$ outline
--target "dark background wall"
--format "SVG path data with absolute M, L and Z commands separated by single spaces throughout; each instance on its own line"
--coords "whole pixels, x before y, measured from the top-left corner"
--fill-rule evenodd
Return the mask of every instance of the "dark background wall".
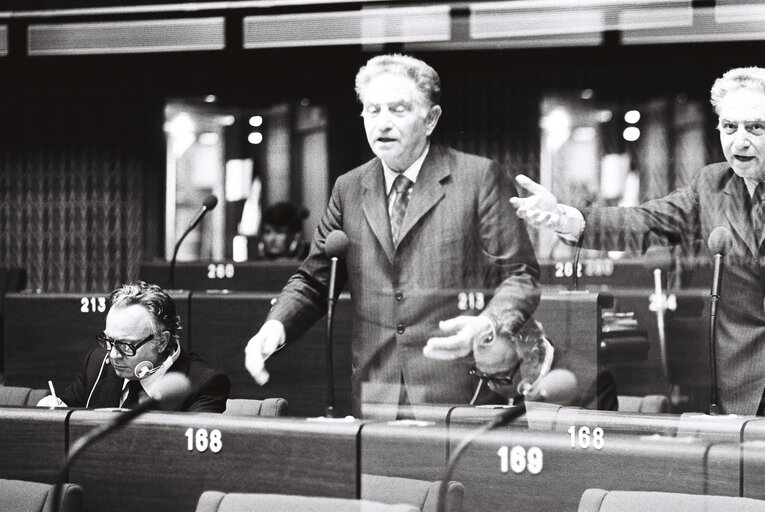
M 223 105 L 255 106 L 310 98 L 311 102 L 328 106 L 331 179 L 370 157 L 353 91 L 353 76 L 360 65 L 373 54 L 358 47 L 323 47 L 285 50 L 244 50 L 186 53 L 57 57 L 9 56 L 0 60 L 0 264 L 26 268 L 29 288 L 51 291 L 106 290 L 125 280 L 136 278 L 141 260 L 163 256 L 165 175 L 164 104 L 169 97 L 216 94 Z M 460 149 L 494 158 L 506 163 L 510 173 L 539 174 L 539 107 L 542 94 L 591 88 L 600 96 L 625 104 L 659 96 L 674 101 L 679 94 L 707 103 L 710 84 L 724 71 L 737 65 L 762 65 L 763 42 L 622 47 L 618 45 L 567 49 L 434 51 L 418 53 L 442 74 L 444 115 L 437 130 L 437 138 Z M 722 158 L 710 106 L 707 146 L 698 148 L 710 162 Z M 394 45 L 375 49 L 392 52 L 401 48 Z

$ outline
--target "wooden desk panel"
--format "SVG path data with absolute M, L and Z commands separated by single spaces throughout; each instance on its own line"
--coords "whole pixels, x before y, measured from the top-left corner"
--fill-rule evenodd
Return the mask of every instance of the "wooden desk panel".
M 66 421 L 71 409 L 26 408 L 22 407 L 0 407 L 0 478 L 26 480 L 50 483 L 54 483 L 65 459 L 66 449 Z
M 86 354 L 96 346 L 96 335 L 104 331 L 108 293 L 17 293 L 6 295 L 5 341 L 6 385 L 47 388 L 47 380 L 53 380 L 56 387 L 66 387 L 82 371 Z M 189 324 L 189 292 L 171 293 L 181 319 L 181 344 L 188 349 Z
M 705 289 L 669 290 L 676 296 L 677 310 L 665 312 L 665 330 L 666 336 L 669 383 L 665 378 L 660 359 L 660 349 L 656 313 L 649 310 L 650 296 L 653 292 L 652 288 L 613 289 L 614 309 L 620 312 L 634 312 L 639 329 L 646 331 L 649 344 L 648 359 L 643 362 L 608 365 L 616 379 L 619 394 L 643 396 L 649 394 L 669 394 L 671 384 L 681 385 L 681 394 L 688 395 L 679 406 L 679 411 L 704 411 L 708 410 L 710 377 L 709 372 L 708 329 L 709 325 L 709 287 Z
M 70 480 L 83 485 L 86 511 L 194 512 L 200 494 L 204 491 L 280 493 L 351 498 L 358 498 L 358 436 L 360 422 L 332 423 L 280 418 L 258 418 L 228 417 L 214 414 L 158 413 L 147 414 L 86 450 L 70 471 Z M 92 428 L 112 418 L 115 413 L 79 410 L 73 413 L 70 422 L 70 438 L 72 443 Z M 222 447 L 219 452 L 189 450 L 186 432 L 189 428 L 206 430 L 208 434 L 217 429 L 221 434 Z
M 742 483 L 742 496 L 765 500 L 765 440 L 756 440 L 743 443 L 740 450 L 741 456 L 743 476 Z
M 231 398 L 257 398 L 280 397 L 288 400 L 288 415 L 293 416 L 320 416 L 324 414 L 327 401 L 326 393 L 325 336 L 326 317 L 319 321 L 305 334 L 269 358 L 266 365 L 271 377 L 265 386 L 258 386 L 244 366 L 244 349 L 249 339 L 260 329 L 271 306 L 273 293 L 202 293 L 193 293 L 191 310 L 193 339 L 192 350 L 229 375 L 232 382 Z M 351 345 L 352 315 L 350 297 L 344 293 L 336 305 L 334 325 L 334 350 L 335 408 L 337 418 L 351 413 Z
M 246 262 L 237 263 L 232 261 L 210 262 L 178 262 L 175 271 L 175 288 L 195 291 L 210 290 L 254 291 L 280 291 L 285 285 L 287 281 L 297 270 L 300 262 L 288 261 L 284 262 L 278 261 Z M 139 272 L 140 278 L 148 282 L 155 283 L 165 287 L 169 287 L 169 262 L 161 261 L 142 262 Z
M 5 295 L 8 293 L 16 292 L 24 288 L 26 277 L 25 269 L 9 267 L 0 267 L 0 375 L 4 372 L 4 307 Z
M 742 496 L 760 499 L 765 499 L 765 418 L 758 417 L 756 418 L 749 418 L 743 427 L 743 431 L 741 449 L 741 461 L 743 473 L 742 486 Z
M 518 512 L 536 512 L 542 510 L 552 510 L 576 512 L 581 495 L 588 488 L 658 491 L 704 494 L 709 485 L 707 459 L 711 443 L 695 439 L 677 439 L 672 437 L 607 435 L 602 450 L 572 448 L 569 434 L 564 432 L 532 432 L 513 429 L 502 429 L 481 435 L 465 452 L 455 470 L 453 479 L 462 482 L 465 487 L 464 509 L 476 512 L 492 512 L 509 508 Z M 718 494 L 737 495 L 739 482 L 738 459 L 718 458 L 716 462 L 714 476 L 724 478 L 715 481 L 713 487 Z M 527 457 L 519 458 L 524 462 L 522 471 L 516 472 L 511 469 L 512 449 L 519 446 L 527 456 L 534 447 L 542 451 L 542 469 L 536 474 L 531 473 Z M 508 466 L 507 472 L 502 472 L 499 450 L 507 446 Z M 453 449 L 465 434 L 452 427 L 451 442 Z
M 564 360 L 565 367 L 572 371 L 577 377 L 580 393 L 584 393 L 596 382 L 599 369 L 598 351 L 602 334 L 602 325 L 601 310 L 612 305 L 612 299 L 609 294 L 596 292 L 582 293 L 546 289 L 534 317 L 541 322 L 548 337 L 556 349 L 556 356 Z
M 512 424 L 512 427 L 535 430 L 549 431 L 553 430 L 558 412 L 563 406 L 539 402 L 526 402 L 527 412 Z M 512 406 L 459 406 L 452 409 L 448 418 L 449 426 L 466 427 L 470 425 L 479 426 L 486 423 Z
M 558 411 L 555 422 L 554 430 L 563 433 L 567 432 L 570 427 L 574 426 L 577 431 L 582 427 L 586 427 L 591 430 L 598 427 L 602 428 L 606 435 L 613 433 L 639 435 L 650 435 L 657 434 L 665 436 L 675 436 L 680 428 L 681 419 L 678 415 L 662 414 L 647 414 L 610 411 L 596 411 L 570 407 L 564 407 Z
M 448 455 L 448 428 L 446 424 L 446 415 L 449 409 L 444 406 L 442 416 L 436 421 L 396 421 L 381 423 L 365 423 L 361 430 L 361 473 L 408 478 L 430 481 L 440 480 L 443 476 Z

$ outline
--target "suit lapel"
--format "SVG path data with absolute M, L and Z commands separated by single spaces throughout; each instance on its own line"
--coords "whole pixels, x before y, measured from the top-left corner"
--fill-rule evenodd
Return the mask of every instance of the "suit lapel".
M 410 201 L 407 207 L 401 228 L 399 244 L 427 212 L 433 208 L 444 196 L 444 192 L 441 181 L 450 175 L 451 171 L 443 154 L 443 148 L 437 145 L 431 145 L 415 184 L 412 190 Z
M 115 407 L 119 407 L 123 389 L 124 379 L 116 375 L 113 368 L 109 367 L 104 369 L 105 375 L 97 384 L 89 405 L 90 408 Z
M 724 188 L 722 209 L 731 226 L 736 233 L 746 244 L 755 259 L 758 257 L 758 245 L 756 242 L 749 211 L 745 199 L 748 193 L 742 178 L 733 175 Z
M 362 177 L 362 185 L 364 189 L 364 196 L 362 200 L 362 209 L 372 231 L 378 240 L 390 262 L 393 263 L 394 250 L 386 201 L 385 186 L 382 165 L 379 159 L 375 159 Z

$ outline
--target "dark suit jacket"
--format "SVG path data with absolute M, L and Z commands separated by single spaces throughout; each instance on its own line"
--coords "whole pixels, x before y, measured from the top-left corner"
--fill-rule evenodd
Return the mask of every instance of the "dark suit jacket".
M 192 353 L 188 353 L 182 350 L 179 357 L 167 372 L 180 372 L 189 378 L 193 392 L 174 410 L 181 411 L 210 412 L 224 412 L 230 389 L 230 382 L 228 377 L 214 369 L 204 360 Z M 107 351 L 101 348 L 96 348 L 89 353 L 82 372 L 73 383 L 58 397 L 70 407 L 84 407 L 92 389 L 93 394 L 89 404 L 89 408 L 102 408 L 119 407 L 124 379 L 116 374 L 110 364 L 105 364 L 97 383 L 95 382 Z
M 586 212 L 586 226 L 583 236 L 583 246 L 610 249 L 645 249 L 653 238 L 672 244 L 680 244 L 690 256 L 696 248 L 705 258 L 711 257 L 706 243 L 712 230 L 719 226 L 727 227 L 733 235 L 734 244 L 725 261 L 722 295 L 718 304 L 717 347 L 719 401 L 724 413 L 755 414 L 765 386 L 765 315 L 763 287 L 759 272 L 760 244 L 755 240 L 750 219 L 748 194 L 743 179 L 736 175 L 727 163 L 717 163 L 705 167 L 698 171 L 689 184 L 664 197 L 633 208 L 599 208 Z M 699 339 L 698 344 L 708 343 L 707 339 Z
M 459 293 L 492 289 L 495 297 L 484 305 L 479 297 L 473 313 L 491 314 L 507 330 L 517 330 L 533 312 L 539 302 L 538 267 L 525 227 L 509 206 L 508 199 L 517 193 L 504 171 L 496 162 L 433 144 L 430 149 L 411 194 L 401 230 L 401 240 L 396 248 L 392 244 L 382 163 L 376 158 L 338 178 L 326 212 L 317 228 L 308 257 L 282 291 L 268 318 L 278 319 L 285 325 L 288 341 L 296 339 L 325 313 L 330 263 L 324 252 L 325 237 L 334 230 L 342 230 L 349 236 L 350 248 L 338 271 L 338 292 L 348 281 L 354 310 L 354 323 L 352 343 L 354 414 L 360 414 L 360 401 L 398 404 L 402 374 L 410 404 L 469 402 L 477 382 L 468 373 L 473 357 L 451 361 L 429 360 L 421 352 L 428 338 L 441 335 L 437 322 L 472 311 L 459 311 Z

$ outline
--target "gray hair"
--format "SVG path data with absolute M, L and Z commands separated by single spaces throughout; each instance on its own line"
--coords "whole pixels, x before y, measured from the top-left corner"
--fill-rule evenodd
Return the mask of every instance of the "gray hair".
M 410 56 L 398 54 L 374 56 L 358 71 L 355 81 L 355 88 L 358 99 L 363 102 L 363 93 L 365 88 L 374 77 L 387 73 L 397 74 L 411 79 L 423 96 L 430 104 L 429 106 L 439 105 L 440 100 L 441 88 L 439 75 L 433 68 L 423 61 Z
M 173 300 L 163 289 L 156 285 L 147 283 L 140 280 L 121 285 L 111 292 L 109 299 L 112 308 L 122 308 L 132 305 L 142 305 L 151 315 L 156 333 L 169 332 L 171 341 L 165 351 L 172 351 L 179 343 L 179 337 L 178 332 L 181 328 L 180 319 L 176 311 L 176 306 Z
M 710 101 L 715 111 L 718 115 L 721 102 L 728 92 L 738 89 L 747 88 L 765 93 L 765 68 L 755 67 L 745 67 L 741 68 L 735 68 L 728 71 L 715 81 L 711 89 L 711 96 Z

